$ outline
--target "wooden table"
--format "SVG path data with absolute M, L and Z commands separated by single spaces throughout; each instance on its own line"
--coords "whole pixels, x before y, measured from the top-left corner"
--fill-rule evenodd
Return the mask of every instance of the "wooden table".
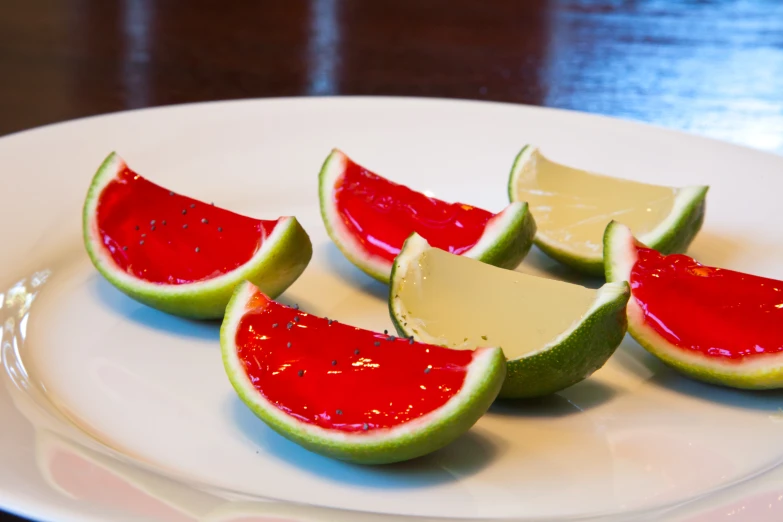
M 283 2 L 181 0 L 1 0 L 0 5 L 0 135 L 68 119 L 113 111 L 168 104 L 232 98 L 350 94 L 423 96 L 493 100 L 566 108 L 629 118 L 715 137 L 770 151 L 783 152 L 783 3 L 778 0 L 711 1 L 509 0 L 287 0 Z

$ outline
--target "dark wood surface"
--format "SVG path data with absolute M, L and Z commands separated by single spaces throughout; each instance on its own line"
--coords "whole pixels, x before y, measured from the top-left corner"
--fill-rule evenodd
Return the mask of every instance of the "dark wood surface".
M 634 119 L 724 139 L 770 151 L 783 152 L 783 2 L 776 0 L 711 1 L 533 0 L 298 0 L 274 1 L 139 0 L 0 0 L 0 135 L 68 119 L 107 112 L 176 103 L 235 98 L 348 94 L 406 95 L 493 100 L 568 108 Z

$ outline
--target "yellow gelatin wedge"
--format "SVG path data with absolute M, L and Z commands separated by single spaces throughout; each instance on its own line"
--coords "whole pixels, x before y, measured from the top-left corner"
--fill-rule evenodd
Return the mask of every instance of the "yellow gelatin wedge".
M 508 187 L 510 201 L 526 201 L 538 227 L 534 243 L 550 257 L 579 271 L 593 275 L 601 275 L 603 271 L 603 234 L 609 222 L 616 221 L 629 226 L 644 243 L 664 253 L 678 253 L 686 250 L 700 229 L 704 219 L 707 186 L 694 186 L 679 188 L 643 183 L 593 173 L 557 163 L 546 158 L 537 147 L 526 145 L 517 156 L 511 171 Z
M 586 379 L 605 364 L 621 342 L 626 331 L 626 306 L 631 292 L 626 282 L 606 283 L 596 290 L 560 281 L 542 278 L 492 266 L 430 246 L 424 238 L 413 233 L 394 262 L 390 287 L 389 302 L 390 315 L 398 333 L 426 343 L 445 346 L 452 349 L 474 349 L 482 347 L 501 347 L 507 362 L 507 374 L 498 397 L 506 398 L 529 398 L 549 395 Z

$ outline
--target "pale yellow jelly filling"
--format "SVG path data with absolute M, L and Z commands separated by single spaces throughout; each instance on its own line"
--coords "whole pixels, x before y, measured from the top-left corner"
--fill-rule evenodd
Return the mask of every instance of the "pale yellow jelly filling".
M 630 227 L 638 238 L 651 231 L 668 216 L 672 209 L 678 189 L 630 181 L 591 173 L 552 162 L 536 151 L 521 172 L 517 182 L 517 197 L 522 201 L 527 201 L 538 228 L 538 234 L 544 236 L 548 241 L 567 245 L 577 254 L 602 253 L 602 240 L 606 225 L 613 219 Z
M 426 341 L 461 349 L 470 349 L 483 346 L 500 346 L 510 360 L 540 349 L 557 338 L 584 316 L 596 298 L 596 291 L 572 284 L 532 276 L 491 266 L 474 260 L 450 254 L 432 247 L 420 256 L 419 266 L 410 266 L 397 293 L 405 309 L 403 321 Z

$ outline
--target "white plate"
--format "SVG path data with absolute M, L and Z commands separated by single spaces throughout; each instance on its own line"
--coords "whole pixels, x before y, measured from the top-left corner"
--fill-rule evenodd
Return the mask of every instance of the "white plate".
M 442 451 L 411 463 L 373 468 L 354 466 L 315 456 L 271 432 L 239 402 L 224 374 L 219 356 L 217 325 L 186 322 L 144 307 L 117 292 L 93 270 L 80 242 L 80 209 L 91 176 L 108 151 L 117 150 L 137 172 L 175 190 L 262 218 L 294 213 L 315 243 L 312 264 L 284 297 L 313 312 L 372 329 L 390 328 L 384 288 L 347 263 L 327 238 L 318 213 L 316 177 L 324 157 L 334 145 L 381 174 L 448 200 L 462 200 L 496 211 L 506 205 L 505 180 L 516 151 L 526 142 L 538 143 L 551 159 L 618 176 L 664 184 L 711 184 L 706 224 L 690 252 L 704 262 L 783 279 L 783 207 L 783 158 L 735 146 L 633 123 L 577 113 L 502 104 L 416 99 L 362 98 L 319 98 L 210 103 L 122 113 L 51 126 L 1 139 L 0 282 L 6 292 L 2 355 L 5 368 L 0 403 L 0 506 L 49 520 L 218 520 L 222 521 L 385 520 L 396 514 L 469 519 L 724 520 L 783 519 L 783 474 L 773 470 L 783 458 L 783 393 L 741 393 L 691 382 L 668 370 L 627 339 L 610 362 L 590 379 L 549 399 L 492 410 L 466 435 Z M 520 269 L 557 277 L 574 277 L 534 250 Z

